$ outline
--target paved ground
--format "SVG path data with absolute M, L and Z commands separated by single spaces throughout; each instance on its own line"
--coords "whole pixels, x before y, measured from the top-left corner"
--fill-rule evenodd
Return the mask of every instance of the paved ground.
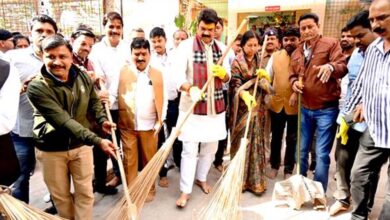
M 282 180 L 282 173 L 280 172 L 278 177 L 274 180 L 268 182 L 268 190 L 261 196 L 256 196 L 248 192 L 243 194 L 240 208 L 242 212 L 244 220 L 259 220 L 263 219 L 282 220 L 286 219 L 297 220 L 321 220 L 325 219 L 344 220 L 350 219 L 350 213 L 345 213 L 331 218 L 326 211 L 316 211 L 312 210 L 310 204 L 298 211 L 288 208 L 276 207 L 272 204 L 271 200 L 274 182 Z M 206 201 L 207 197 L 198 187 L 194 187 L 192 196 L 185 209 L 176 209 L 175 202 L 179 194 L 179 172 L 177 168 L 169 172 L 168 176 L 170 183 L 169 188 L 165 188 L 157 187 L 157 195 L 153 202 L 145 204 L 141 215 L 141 219 L 150 220 L 192 219 L 194 211 L 202 204 Z M 42 179 L 41 171 L 38 166 L 32 179 L 31 194 L 31 204 L 36 207 L 44 209 L 50 205 L 44 203 L 42 197 L 47 191 Z M 114 196 L 103 196 L 97 193 L 95 195 L 94 219 L 105 219 L 106 215 L 123 193 L 122 188 L 119 186 L 120 192 Z M 387 164 L 382 170 L 381 177 L 376 196 L 375 204 L 370 219 L 377 219 L 384 200 L 385 194 L 387 175 Z M 334 200 L 330 197 L 335 189 L 335 181 L 330 177 L 327 196 L 329 205 L 333 204 Z M 209 178 L 210 183 L 214 184 L 218 180 L 220 173 L 212 167 Z M 335 171 L 335 163 L 332 161 L 330 173 L 332 177 Z

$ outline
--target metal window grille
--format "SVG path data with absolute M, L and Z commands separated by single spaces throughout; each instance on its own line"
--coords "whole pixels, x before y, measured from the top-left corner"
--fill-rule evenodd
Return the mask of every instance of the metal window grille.
M 341 30 L 346 24 L 350 18 L 360 11 L 364 9 L 364 5 L 361 1 L 357 0 L 327 0 L 325 17 L 324 26 L 323 32 L 324 36 L 340 38 Z
M 81 24 L 86 25 L 92 28 L 95 34 L 101 34 L 102 30 L 101 27 L 103 10 L 102 1 L 100 0 L 87 0 L 83 1 L 69 0 L 51 0 L 51 13 L 54 19 L 56 20 L 60 30 L 63 35 L 68 36 L 72 33 L 77 26 Z
M 29 32 L 29 23 L 32 17 L 36 14 L 37 8 L 36 1 L 32 0 L 1 0 L 0 3 L 0 27 L 12 32 L 17 31 L 27 35 Z
M 102 30 L 102 25 L 101 27 L 103 12 L 103 0 L 49 0 L 47 6 L 46 6 L 50 16 L 55 20 L 62 34 L 69 37 L 72 32 L 79 24 L 83 24 L 92 27 L 94 32 L 97 34 L 101 34 Z M 40 11 L 38 7 L 41 1 L 35 0 L 0 0 L 0 27 L 12 31 L 17 31 L 23 34 L 28 35 L 30 31 L 29 27 L 31 19 Z

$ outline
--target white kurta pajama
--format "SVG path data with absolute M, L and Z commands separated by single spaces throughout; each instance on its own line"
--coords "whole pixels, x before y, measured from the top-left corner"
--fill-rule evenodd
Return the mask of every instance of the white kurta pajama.
M 209 104 L 211 100 L 206 100 L 208 103 L 208 115 L 190 115 L 182 128 L 179 136 L 179 140 L 183 141 L 183 147 L 181 163 L 181 172 L 180 189 L 182 193 L 191 194 L 195 175 L 197 180 L 204 182 L 207 178 L 208 173 L 218 147 L 218 141 L 226 138 L 225 112 L 218 114 L 213 114 Z M 193 86 L 193 46 L 194 38 L 190 38 L 180 43 L 172 65 L 175 77 L 178 90 L 184 83 L 188 82 Z M 179 108 L 179 115 L 178 124 L 182 121 L 186 112 L 193 103 L 188 93 L 183 92 L 181 96 Z M 210 69 L 213 64 L 213 54 L 211 46 L 205 45 L 207 61 L 208 74 L 209 78 L 212 74 Z M 230 75 L 230 68 L 228 60 L 226 58 L 223 63 L 228 74 Z M 214 82 L 209 84 L 214 87 Z M 211 98 L 211 93 L 206 96 Z M 200 151 L 197 149 L 200 143 Z M 219 47 L 222 48 L 217 41 Z

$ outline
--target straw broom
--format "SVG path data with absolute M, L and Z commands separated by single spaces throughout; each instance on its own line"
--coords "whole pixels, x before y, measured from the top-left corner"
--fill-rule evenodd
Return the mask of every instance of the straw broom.
M 202 219 L 206 220 L 210 219 L 219 220 L 240 219 L 239 206 L 240 198 L 241 200 L 246 154 L 246 149 L 248 142 L 247 138 L 249 130 L 252 113 L 252 108 L 249 109 L 244 136 L 240 141 L 240 145 L 235 157 L 231 161 L 228 167 L 215 185 L 213 191 L 212 196 L 208 203 L 200 208 L 200 210 L 195 213 L 195 219 Z M 259 79 L 259 75 L 257 75 L 254 89 L 252 97 L 256 97 Z M 264 46 L 266 44 L 268 37 L 266 34 L 264 41 Z M 262 47 L 262 55 L 263 55 L 266 47 Z M 263 56 L 261 56 L 260 63 L 263 61 Z
M 5 186 L 0 186 L 0 219 L 4 219 L 15 220 L 63 220 L 63 218 L 46 213 L 38 209 L 28 205 L 20 200 L 16 199 L 10 195 L 11 190 Z
M 198 102 L 193 102 L 190 108 L 185 114 L 184 118 L 179 122 L 175 128 L 173 128 L 171 134 L 161 147 L 147 164 L 137 177 L 131 184 L 129 188 L 131 196 L 137 208 L 139 216 L 142 209 L 148 194 L 152 187 L 162 166 L 163 166 L 172 148 L 173 144 L 175 140 L 179 135 L 182 127 L 187 119 L 193 111 L 197 103 Z M 126 201 L 122 198 L 118 203 L 112 210 L 108 215 L 107 219 L 120 219 L 123 215 L 124 209 L 126 205 Z M 226 49 L 218 62 L 218 65 L 221 65 L 228 52 L 232 46 L 236 37 L 239 33 L 242 28 L 246 25 L 248 19 L 244 19 L 237 30 L 237 32 L 231 42 Z M 215 77 L 210 76 L 207 81 L 204 85 L 201 91 L 201 95 L 205 92 L 209 84 Z
M 111 127 L 111 137 L 116 148 L 115 153 L 116 151 L 116 159 L 118 163 L 119 170 L 124 192 L 124 196 L 123 198 L 126 202 L 126 206 L 124 210 L 123 215 L 120 219 L 124 219 L 135 220 L 137 219 L 137 208 L 132 202 L 130 196 L 128 187 L 124 170 L 123 164 L 119 150 L 118 143 L 115 133 L 115 129 Z M 108 103 L 104 103 L 105 110 L 110 123 L 114 123 L 113 122 Z M 99 84 L 101 88 L 102 91 L 106 91 L 106 89 L 102 82 L 99 79 Z

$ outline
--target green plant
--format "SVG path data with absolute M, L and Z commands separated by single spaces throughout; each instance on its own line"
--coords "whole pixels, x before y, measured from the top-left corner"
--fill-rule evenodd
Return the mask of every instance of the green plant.
M 194 35 L 195 35 L 198 23 L 197 20 L 195 20 L 191 21 L 191 23 L 189 29 L 188 29 L 191 34 Z
M 196 32 L 197 25 L 197 21 L 195 20 L 193 20 L 190 22 L 188 27 L 186 27 L 187 22 L 185 16 L 179 13 L 174 19 L 174 22 L 177 28 L 179 29 L 186 30 L 190 35 L 194 35 Z
M 184 29 L 185 23 L 185 17 L 181 14 L 180 13 L 174 18 L 174 22 L 177 28 L 180 29 Z

